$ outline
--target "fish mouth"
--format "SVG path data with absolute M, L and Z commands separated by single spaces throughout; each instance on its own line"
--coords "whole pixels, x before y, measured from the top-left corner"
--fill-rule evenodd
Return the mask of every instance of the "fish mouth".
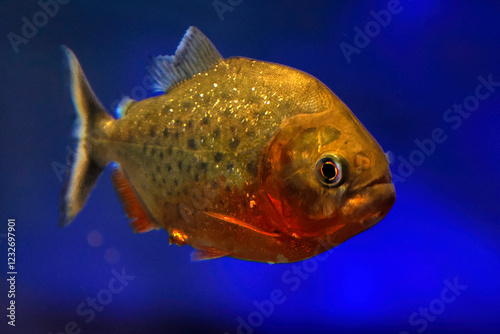
M 382 184 L 392 184 L 392 179 L 390 171 L 386 171 L 383 175 L 371 181 L 367 184 L 362 187 L 365 188 L 370 187 L 372 186 Z
M 368 227 L 373 226 L 384 218 L 388 213 L 391 209 L 395 202 L 395 189 L 393 184 L 391 182 L 387 183 L 377 183 L 372 185 L 370 189 L 373 193 L 372 200 L 370 206 L 379 209 L 372 213 L 361 216 L 358 222 L 362 225 Z
M 366 183 L 358 185 L 349 191 L 351 194 L 355 194 L 364 192 L 368 188 L 378 185 L 385 184 L 392 184 L 392 179 L 391 174 L 389 170 L 386 170 L 382 175 L 371 180 Z
M 384 218 L 390 210 L 395 202 L 395 190 L 391 176 L 390 171 L 386 171 L 384 174 L 373 179 L 353 192 L 351 197 L 345 202 L 341 210 L 345 220 L 349 223 L 359 223 L 367 228 L 374 225 Z

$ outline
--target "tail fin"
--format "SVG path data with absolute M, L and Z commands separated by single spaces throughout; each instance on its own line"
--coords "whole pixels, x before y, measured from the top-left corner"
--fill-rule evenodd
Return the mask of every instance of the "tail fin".
M 93 149 L 93 138 L 102 138 L 104 124 L 114 120 L 105 110 L 101 103 L 95 95 L 86 78 L 76 57 L 71 50 L 64 46 L 61 47 L 65 53 L 71 72 L 71 80 L 70 85 L 72 101 L 77 115 L 77 126 L 76 133 L 79 141 L 71 170 L 68 175 L 66 185 L 63 187 L 60 200 L 60 216 L 59 225 L 64 226 L 69 225 L 83 207 L 91 190 L 95 184 L 106 164 L 98 160 Z

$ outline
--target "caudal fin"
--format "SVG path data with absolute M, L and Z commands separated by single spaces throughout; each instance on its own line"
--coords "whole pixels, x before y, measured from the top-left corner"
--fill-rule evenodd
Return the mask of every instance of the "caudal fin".
M 90 192 L 106 164 L 102 159 L 98 159 L 95 148 L 96 140 L 104 137 L 104 125 L 114 119 L 107 113 L 101 103 L 95 95 L 86 78 L 76 57 L 71 50 L 64 46 L 61 47 L 65 53 L 71 74 L 70 85 L 72 101 L 77 115 L 77 122 L 76 135 L 79 140 L 71 169 L 67 177 L 67 181 L 61 192 L 60 205 L 60 216 L 59 225 L 64 226 L 69 225 L 83 207 L 88 197 Z

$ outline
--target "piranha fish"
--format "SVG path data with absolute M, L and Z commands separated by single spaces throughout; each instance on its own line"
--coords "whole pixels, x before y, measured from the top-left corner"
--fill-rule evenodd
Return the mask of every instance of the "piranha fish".
M 138 102 L 126 97 L 117 106 L 118 119 L 113 118 L 103 107 L 90 86 L 73 52 L 63 46 L 71 72 L 71 94 L 78 120 L 77 135 L 79 142 L 67 183 L 62 192 L 60 204 L 60 226 L 68 225 L 79 213 L 103 169 L 113 161 L 117 167 L 112 176 L 113 185 L 135 232 L 143 232 L 162 228 L 168 231 L 170 244 L 190 245 L 195 249 L 191 259 L 201 260 L 228 256 L 246 260 L 273 263 L 295 262 L 312 257 L 333 247 L 371 227 L 385 217 L 395 202 L 395 191 L 386 157 L 381 147 L 349 109 L 329 88 L 312 76 L 287 66 L 240 57 L 223 58 L 208 38 L 197 28 L 190 26 L 173 56 L 160 56 L 152 60 L 148 70 L 161 94 Z

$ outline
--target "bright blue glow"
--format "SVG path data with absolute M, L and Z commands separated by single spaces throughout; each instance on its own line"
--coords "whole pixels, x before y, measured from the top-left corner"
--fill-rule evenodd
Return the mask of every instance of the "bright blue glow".
M 499 4 L 491 1 L 454 4 L 443 1 L 401 1 L 402 10 L 347 62 L 339 46 L 342 41 L 354 45 L 355 26 L 363 28 L 373 19 L 370 12 L 386 9 L 388 1 L 351 1 L 348 5 L 335 2 L 311 4 L 300 1 L 243 1 L 220 20 L 211 1 L 154 1 L 118 5 L 94 0 L 60 5 L 59 12 L 15 53 L 6 41 L 0 68 L 3 77 L 0 124 L 2 159 L 0 178 L 1 218 L 16 217 L 18 279 L 16 296 L 18 333 L 62 333 L 66 324 L 73 320 L 84 333 L 237 333 L 238 324 L 253 322 L 254 333 L 415 333 L 424 327 L 408 322 L 413 313 L 421 325 L 420 308 L 438 307 L 448 283 L 467 287 L 431 321 L 427 321 L 424 333 L 497 333 L 500 329 L 498 314 L 500 307 L 500 208 L 498 201 L 500 154 L 500 87 L 493 86 L 493 91 L 470 114 L 446 121 L 444 116 L 448 109 L 474 95 L 479 76 L 500 82 Z M 189 259 L 190 247 L 169 246 L 167 233 L 162 230 L 134 236 L 110 182 L 112 165 L 105 170 L 83 211 L 69 228 L 58 228 L 58 199 L 68 151 L 73 115 L 59 44 L 68 45 L 77 55 L 97 96 L 110 111 L 123 94 L 136 99 L 154 95 L 145 78 L 148 56 L 173 53 L 187 26 L 197 25 L 214 43 L 224 56 L 239 55 L 291 65 L 312 74 L 329 86 L 352 110 L 385 149 L 394 153 L 393 174 L 399 174 L 399 155 L 407 160 L 417 147 L 414 141 L 429 138 L 435 128 L 442 128 L 448 138 L 401 182 L 396 184 L 397 202 L 386 218 L 376 226 L 339 246 L 323 261 L 313 259 L 295 264 L 271 265 L 228 259 L 192 263 Z M 29 5 L 8 1 L 3 5 L 5 32 L 21 33 L 23 15 L 30 19 L 40 8 L 36 1 Z M 124 269 L 129 278 L 127 283 L 91 321 L 87 298 L 107 298 L 111 280 Z M 275 293 L 281 302 L 259 323 L 259 308 Z M 7 286 L 2 284 L 0 293 L 3 308 Z M 0 238 L 3 259 L 6 253 L 5 239 Z

